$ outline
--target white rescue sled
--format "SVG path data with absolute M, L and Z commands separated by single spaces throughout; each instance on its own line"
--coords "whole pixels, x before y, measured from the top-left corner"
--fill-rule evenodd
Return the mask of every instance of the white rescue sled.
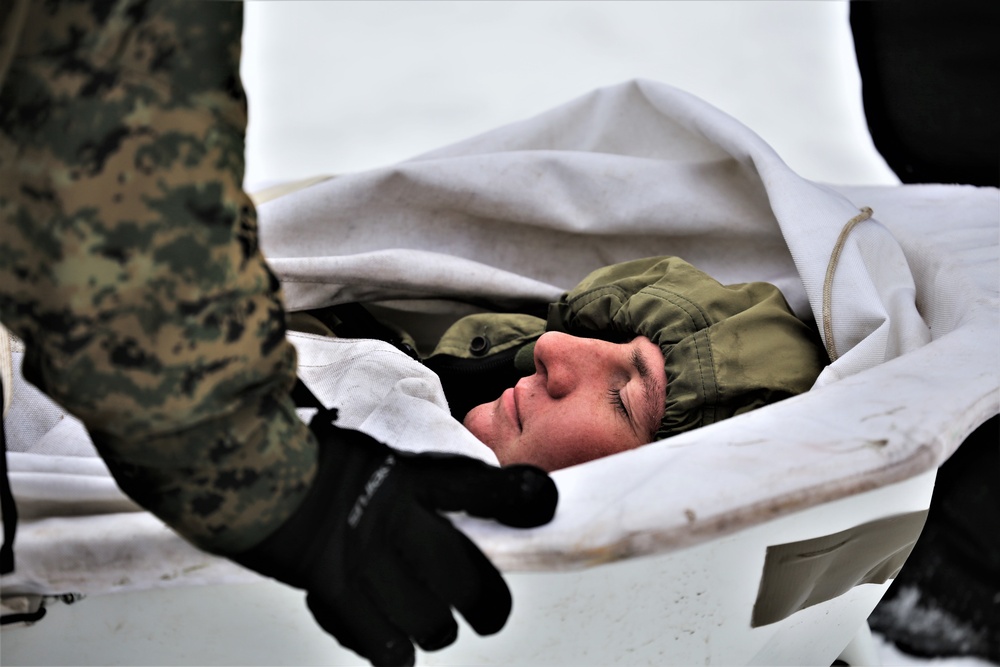
M 465 625 L 452 648 L 418 657 L 420 664 L 831 664 L 839 656 L 854 664 L 874 662 L 865 622 L 919 535 L 938 468 L 976 427 L 1000 411 L 1000 190 L 962 186 L 830 187 L 803 179 L 790 170 L 766 143 L 737 121 L 696 98 L 660 83 L 636 81 L 596 91 L 549 112 L 391 167 L 311 182 L 304 187 L 260 194 L 261 246 L 283 281 L 289 310 L 360 300 L 429 341 L 444 324 L 477 308 L 512 309 L 551 301 L 596 267 L 647 255 L 679 255 L 724 283 L 763 280 L 779 286 L 800 318 L 816 321 L 832 361 L 809 393 L 748 414 L 635 450 L 554 473 L 562 497 L 552 524 L 526 532 L 464 517 L 454 518 L 505 572 L 516 602 L 507 627 L 495 637 L 478 638 Z M 360 661 L 315 626 L 298 592 L 196 551 L 118 494 L 102 465 L 80 442 L 81 430 L 15 378 L 14 403 L 7 418 L 13 486 L 23 517 L 15 547 L 17 570 L 3 579 L 4 611 L 50 609 L 36 624 L 3 631 L 3 664 L 356 664 Z M 69 606 L 52 602 L 75 593 L 88 597 Z

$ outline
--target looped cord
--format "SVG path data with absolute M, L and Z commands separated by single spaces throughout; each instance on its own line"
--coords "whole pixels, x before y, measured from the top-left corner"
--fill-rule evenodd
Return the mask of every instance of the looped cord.
M 824 340 L 829 358 L 831 362 L 836 360 L 838 356 L 833 334 L 832 313 L 832 284 L 841 253 L 848 237 L 852 230 L 860 223 L 871 218 L 873 211 L 870 207 L 863 207 L 858 215 L 849 220 L 843 228 L 833 249 L 828 265 L 823 287 L 823 298 L 822 309 Z

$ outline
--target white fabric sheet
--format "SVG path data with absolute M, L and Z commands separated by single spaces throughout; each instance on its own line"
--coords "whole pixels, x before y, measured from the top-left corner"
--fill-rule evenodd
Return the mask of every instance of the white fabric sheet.
M 941 464 L 974 427 L 999 410 L 998 244 L 1000 200 L 997 189 L 950 186 L 850 188 L 821 185 L 798 177 L 755 133 L 708 104 L 661 83 L 635 81 L 591 93 L 551 111 L 390 167 L 334 177 L 260 206 L 261 244 L 284 286 L 288 306 L 292 311 L 354 300 L 376 304 L 380 313 L 425 331 L 425 346 L 446 321 L 477 308 L 509 309 L 551 301 L 594 268 L 637 257 L 666 254 L 681 256 L 725 283 L 764 279 L 780 287 L 799 316 L 829 326 L 838 356 L 807 394 L 738 418 L 626 453 L 556 473 L 562 500 L 555 522 L 535 531 L 514 531 L 467 519 L 460 523 L 505 568 L 557 568 L 681 547 L 866 489 L 905 479 Z M 61 491 L 39 499 L 39 469 L 70 485 L 66 460 L 13 459 L 14 491 L 50 514 L 23 522 L 17 556 L 31 565 L 4 579 L 5 591 L 100 592 L 197 581 L 206 570 L 219 580 L 242 580 L 253 575 L 187 547 L 164 551 L 163 542 L 180 543 L 148 513 L 120 511 L 107 488 L 96 489 L 92 459 L 76 470 L 81 495 L 93 499 L 93 516 L 67 518 L 56 509 Z M 434 380 L 381 344 L 340 342 L 295 335 L 306 383 L 329 405 L 368 394 L 368 407 L 348 406 L 344 417 L 395 445 L 413 439 L 490 458 L 450 416 Z M 69 546 L 129 556 L 129 567 L 94 564 L 68 577 L 62 571 Z M 38 415 L 20 426 L 30 447 L 52 435 L 63 418 L 35 404 Z M 824 285 L 834 248 L 847 225 L 867 205 L 875 212 L 846 235 L 824 305 Z

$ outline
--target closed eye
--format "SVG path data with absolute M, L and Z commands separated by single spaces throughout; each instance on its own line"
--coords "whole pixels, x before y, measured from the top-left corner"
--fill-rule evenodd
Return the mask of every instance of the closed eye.
M 651 370 L 639 350 L 634 348 L 631 355 L 631 362 L 639 376 L 641 383 L 642 391 L 637 412 L 642 420 L 648 422 L 647 435 L 650 441 L 654 438 L 659 425 L 659 413 L 657 409 L 658 404 L 662 406 L 662 395 L 657 391 Z M 649 415 L 644 418 L 640 415 Z
M 627 420 L 631 421 L 631 418 L 623 400 L 621 394 L 621 389 L 610 389 L 608 392 L 609 400 L 615 407 Z

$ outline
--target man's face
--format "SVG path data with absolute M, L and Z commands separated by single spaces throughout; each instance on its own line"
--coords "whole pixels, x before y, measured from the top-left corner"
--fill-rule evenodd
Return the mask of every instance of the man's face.
M 645 337 L 638 337 L 627 343 L 619 344 L 548 331 L 539 338 L 534 348 L 535 374 L 520 379 L 515 387 L 506 390 L 496 401 L 476 406 L 466 416 L 464 424 L 473 434 L 493 450 L 501 464 L 529 463 L 551 471 L 637 447 L 652 441 L 663 413 L 667 384 L 663 356 L 658 346 Z

